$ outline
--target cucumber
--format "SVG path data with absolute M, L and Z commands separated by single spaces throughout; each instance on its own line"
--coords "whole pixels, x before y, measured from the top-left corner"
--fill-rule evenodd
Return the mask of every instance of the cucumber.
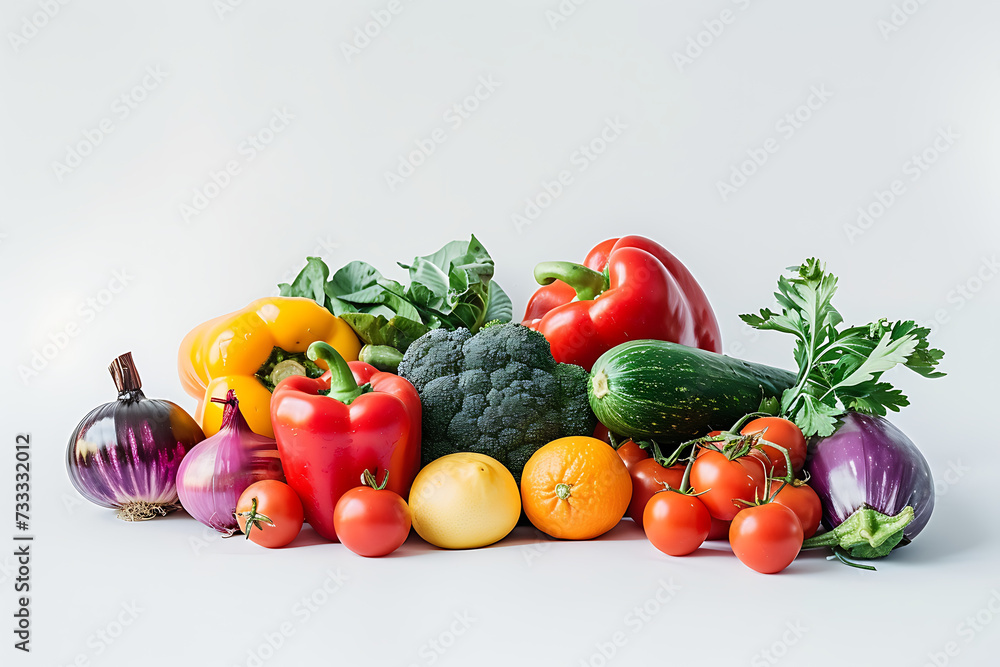
M 603 354 L 592 368 L 588 388 L 590 404 L 598 419 L 614 433 L 636 439 L 652 439 L 662 444 L 674 445 L 706 435 L 711 430 L 726 430 L 746 414 L 758 410 L 763 398 L 780 398 L 781 393 L 795 383 L 796 376 L 791 372 L 665 341 L 651 340 L 635 340 L 620 345 Z

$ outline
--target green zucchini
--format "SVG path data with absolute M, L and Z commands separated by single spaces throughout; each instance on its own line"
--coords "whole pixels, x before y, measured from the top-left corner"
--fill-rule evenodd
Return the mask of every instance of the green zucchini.
M 635 439 L 652 439 L 664 445 L 674 445 L 706 435 L 711 430 L 726 430 L 746 414 L 758 410 L 763 398 L 780 398 L 782 392 L 794 384 L 797 377 L 791 372 L 665 341 L 637 340 L 624 343 L 603 354 L 592 368 L 588 389 L 590 404 L 598 419 L 614 433 Z

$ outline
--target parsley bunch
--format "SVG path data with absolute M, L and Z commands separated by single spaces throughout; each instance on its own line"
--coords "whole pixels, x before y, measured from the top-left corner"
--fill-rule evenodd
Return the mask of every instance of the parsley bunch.
M 944 353 L 940 350 L 930 348 L 927 340 L 930 330 L 919 326 L 912 320 L 890 323 L 884 318 L 866 325 L 840 328 L 843 318 L 831 303 L 837 289 L 837 277 L 825 271 L 825 265 L 816 259 L 809 259 L 799 267 L 788 267 L 794 276 L 778 278 L 778 291 L 774 295 L 781 309 L 780 314 L 764 308 L 759 315 L 741 314 L 742 321 L 756 329 L 781 331 L 796 336 L 794 356 L 799 368 L 796 384 L 782 394 L 779 413 L 795 422 L 807 437 L 814 435 L 827 436 L 835 430 L 836 418 L 847 409 L 884 416 L 888 410 L 896 411 L 910 403 L 902 392 L 880 378 L 884 373 L 900 363 L 928 379 L 943 376 L 936 368 Z

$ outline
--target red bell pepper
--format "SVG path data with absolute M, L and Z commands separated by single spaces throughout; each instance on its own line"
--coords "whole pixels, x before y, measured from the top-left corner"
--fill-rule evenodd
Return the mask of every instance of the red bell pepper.
M 390 373 L 382 372 L 363 362 L 345 362 L 333 347 L 323 342 L 315 342 L 307 350 L 308 359 L 325 361 L 330 370 L 315 380 L 302 376 L 290 376 L 279 383 L 271 397 L 271 416 L 280 457 L 287 481 L 302 500 L 306 519 L 322 537 L 337 541 L 333 520 L 335 505 L 345 492 L 360 485 L 364 470 L 389 472 L 387 488 L 406 498 L 420 465 L 421 429 L 421 402 L 411 382 Z
M 535 268 L 535 279 L 543 285 L 529 301 L 523 324 L 543 333 L 549 341 L 556 361 L 581 365 L 589 370 L 602 353 L 627 340 L 644 339 L 666 340 L 715 352 L 722 352 L 720 329 L 713 311 L 704 292 L 684 265 L 666 249 L 649 239 L 638 235 L 607 240 L 594 248 L 582 265 L 565 262 L 543 262 Z

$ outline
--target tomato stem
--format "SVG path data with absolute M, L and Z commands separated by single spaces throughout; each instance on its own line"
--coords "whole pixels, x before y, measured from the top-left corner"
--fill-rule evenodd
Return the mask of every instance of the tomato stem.
M 386 487 L 389 475 L 388 469 L 386 469 L 382 482 L 379 484 L 374 474 L 366 468 L 361 477 L 361 481 L 362 485 L 370 487 L 375 490 L 382 490 Z
M 250 534 L 255 526 L 258 530 L 262 530 L 261 522 L 274 527 L 274 524 L 270 518 L 265 515 L 258 512 L 258 500 L 256 496 L 252 498 L 250 510 L 238 513 L 233 513 L 238 517 L 244 517 L 246 521 L 245 539 L 249 540 Z

